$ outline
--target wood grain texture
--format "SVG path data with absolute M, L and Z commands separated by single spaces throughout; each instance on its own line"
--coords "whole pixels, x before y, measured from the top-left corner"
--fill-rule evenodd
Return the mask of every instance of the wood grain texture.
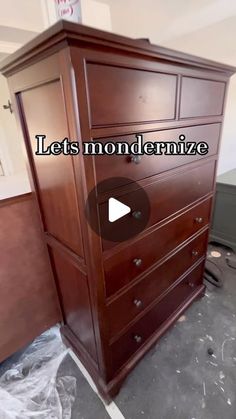
M 130 156 L 120 155 L 113 155 L 95 156 L 95 164 L 97 177 L 97 181 L 100 182 L 110 177 L 119 177 L 122 173 L 122 176 L 134 181 L 149 177 L 180 166 L 205 158 L 207 156 L 193 155 L 166 155 L 143 155 L 139 164 L 135 164 L 131 161 Z M 206 125 L 188 127 L 177 129 L 153 132 L 148 132 L 143 134 L 144 143 L 148 141 L 158 141 L 162 142 L 171 141 L 179 141 L 179 135 L 184 134 L 186 137 L 186 141 L 194 141 L 198 142 L 203 141 L 207 141 L 209 149 L 207 157 L 217 154 L 218 149 L 221 124 L 212 124 Z M 136 141 L 135 135 L 130 136 L 116 137 L 112 141 L 126 141 L 129 143 Z M 107 138 L 101 141 L 106 142 L 110 140 Z
M 32 194 L 27 195 L 6 200 L 0 203 L 0 241 L 1 245 L 0 264 L 0 362 L 5 359 L 31 342 L 35 338 L 50 327 L 61 321 L 61 316 L 55 287 L 45 246 L 43 242 L 42 237 L 37 210 Z
M 123 246 L 121 250 L 115 251 L 113 255 L 107 258 L 104 262 L 106 284 L 108 295 L 126 284 L 177 247 L 186 240 L 199 231 L 209 223 L 211 208 L 211 198 L 204 201 L 171 220 L 165 223 L 147 234 L 137 238 L 127 246 Z M 133 260 L 142 259 L 141 265 L 137 267 Z M 195 220 L 202 217 L 202 221 L 200 224 Z
M 175 119 L 175 109 L 176 105 L 175 101 L 177 84 L 177 76 L 139 70 L 135 69 L 118 67 L 92 63 L 88 63 L 86 67 L 87 77 L 87 86 L 89 98 L 91 121 L 91 126 L 99 126 L 123 124 L 171 119 Z M 109 112 L 107 112 L 107 106 L 109 103 Z M 116 93 L 114 95 L 114 89 L 116 89 Z
M 113 356 L 113 361 L 114 371 L 118 370 L 129 358 L 135 354 L 135 352 L 140 350 L 142 346 L 161 325 L 163 323 L 177 311 L 179 306 L 181 306 L 202 283 L 202 275 L 204 267 L 204 262 L 203 262 L 188 274 L 183 277 L 172 291 L 170 291 L 168 295 L 151 308 L 143 317 L 132 325 L 126 333 L 125 333 L 111 345 L 111 349 Z
M 226 85 L 222 82 L 218 82 L 210 80 L 200 79 L 187 77 L 183 77 L 181 85 L 181 97 L 180 118 L 197 117 L 211 115 L 221 115 L 223 110 L 223 103 L 225 92 Z M 192 99 L 194 96 L 194 102 Z
M 208 230 L 199 235 L 185 245 L 173 255 L 169 256 L 160 264 L 156 267 L 149 269 L 149 273 L 140 276 L 131 282 L 130 286 L 115 296 L 108 303 L 107 307 L 110 329 L 110 336 L 114 337 L 133 320 L 138 316 L 154 301 L 159 301 L 162 296 L 167 294 L 173 287 L 178 279 L 195 263 L 204 256 L 207 246 L 207 242 Z
M 67 324 L 70 329 L 80 341 L 81 343 L 94 359 L 97 362 L 96 346 L 95 346 L 93 326 L 87 278 L 70 260 L 66 255 L 59 251 L 54 249 L 51 249 L 52 258 L 54 266 L 62 302 L 63 312 Z
M 59 22 L 4 62 L 1 70 L 8 76 L 15 110 L 18 114 L 25 140 L 33 182 L 37 197 L 63 314 L 64 326 L 61 330 L 66 342 L 72 346 L 92 375 L 102 395 L 108 398 L 116 393 L 127 374 L 147 351 L 178 317 L 204 290 L 202 277 L 215 180 L 215 173 L 225 102 L 225 89 L 235 68 L 155 46 L 140 40 L 133 40 L 67 22 Z M 135 166 L 128 156 L 87 156 L 61 157 L 47 160 L 34 158 L 31 146 L 35 131 L 44 128 L 50 141 L 67 136 L 80 141 L 135 140 L 135 133 L 144 134 L 145 141 L 177 141 L 180 134 L 186 135 L 186 141 L 207 141 L 209 148 L 208 155 L 142 156 L 141 163 Z M 151 216 L 145 229 L 134 238 L 114 246 L 99 237 L 88 224 L 85 217 L 86 199 L 98 182 L 116 176 L 130 179 L 115 190 L 111 187 L 96 194 L 97 202 L 88 208 L 99 224 L 99 210 L 110 195 L 123 196 L 131 204 L 134 188 L 145 187 L 150 200 Z M 143 300 L 143 307 L 138 314 L 133 303 L 134 298 Z M 142 258 L 142 264 L 134 267 L 133 258 Z
M 149 228 L 180 211 L 207 195 L 213 192 L 213 184 L 215 169 L 215 161 L 211 161 L 194 169 L 189 168 L 188 171 L 181 171 L 167 177 L 159 181 L 148 184 L 143 188 L 150 204 L 150 210 L 149 219 L 145 228 Z M 129 232 L 134 228 L 137 222 L 130 213 L 117 220 L 116 224 L 106 222 L 108 203 L 109 197 L 99 205 L 99 212 L 101 231 L 107 235 L 116 237 L 115 234 L 117 230 L 129 228 Z M 141 210 L 143 206 L 141 193 L 139 199 L 138 190 L 139 186 L 135 185 L 134 190 L 128 191 L 124 188 L 120 188 L 118 193 L 115 189 L 112 193 L 113 197 L 131 208 L 131 213 Z M 103 249 L 107 250 L 115 246 L 118 243 L 103 239 Z

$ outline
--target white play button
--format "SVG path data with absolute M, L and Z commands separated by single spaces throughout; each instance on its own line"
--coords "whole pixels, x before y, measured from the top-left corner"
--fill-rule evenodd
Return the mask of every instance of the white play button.
M 131 208 L 114 198 L 109 198 L 108 207 L 108 216 L 109 222 L 113 222 L 121 218 L 127 214 L 131 212 Z

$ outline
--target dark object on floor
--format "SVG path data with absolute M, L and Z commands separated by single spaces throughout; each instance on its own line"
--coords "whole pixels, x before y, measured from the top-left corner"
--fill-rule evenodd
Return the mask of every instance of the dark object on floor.
M 223 285 L 223 275 L 222 271 L 218 265 L 210 259 L 208 258 L 205 265 L 204 279 L 217 287 L 222 287 Z
M 212 348 L 208 348 L 207 352 L 211 357 L 214 353 L 214 352 Z
M 226 258 L 225 259 L 228 266 L 234 269 L 236 269 L 236 255 L 234 254 L 230 254 L 232 255 L 226 255 Z
M 210 234 L 210 241 L 213 242 L 214 241 L 221 244 L 229 247 L 236 251 L 236 225 L 235 221 L 236 205 L 236 168 L 223 174 L 217 177 L 216 192 L 215 204 L 214 208 L 213 217 L 212 228 Z

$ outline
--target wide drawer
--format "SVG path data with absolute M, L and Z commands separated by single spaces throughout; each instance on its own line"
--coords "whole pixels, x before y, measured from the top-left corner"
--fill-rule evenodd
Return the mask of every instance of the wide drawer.
M 140 350 L 143 344 L 156 332 L 161 328 L 165 329 L 165 323 L 167 323 L 173 315 L 180 311 L 182 307 L 202 283 L 202 277 L 204 266 L 204 261 L 183 278 L 175 288 L 164 298 L 159 302 L 146 314 L 139 320 L 124 334 L 110 345 L 113 364 L 113 372 L 117 371 L 120 367 L 128 361 L 130 357 Z
M 100 63 L 89 62 L 86 64 L 87 82 L 87 90 L 89 98 L 90 120 L 92 126 L 101 126 L 127 124 L 171 119 L 175 119 L 175 109 L 177 82 L 177 75 L 165 74 L 155 71 L 142 70 L 112 65 L 108 65 Z
M 193 155 L 161 155 L 142 155 L 139 165 L 134 163 L 129 155 L 103 155 L 95 156 L 96 177 L 98 183 L 108 178 L 117 177 L 121 176 L 129 179 L 132 181 L 137 181 L 163 172 L 200 159 L 207 156 Z M 145 133 L 143 136 L 144 142 L 151 141 L 158 141 L 162 142 L 171 141 L 179 141 L 179 137 L 181 134 L 185 135 L 186 141 L 194 141 L 199 142 L 204 141 L 209 145 L 208 157 L 217 153 L 221 124 L 209 124 L 207 125 L 195 126 L 168 130 Z M 103 139 L 99 141 L 105 142 L 112 141 L 125 141 L 129 143 L 136 141 L 135 135 L 129 135 L 127 136 Z M 100 186 L 100 191 L 112 189 L 112 184 L 106 183 Z
M 188 269 L 202 257 L 204 256 L 207 245 L 208 230 L 191 241 L 160 265 L 145 276 L 143 277 L 130 288 L 109 302 L 107 306 L 107 310 L 110 332 L 110 337 L 114 336 L 118 333 L 138 315 L 150 305 L 154 301 L 163 296 Z
M 198 200 L 213 190 L 215 166 L 215 161 L 211 161 L 187 171 L 183 171 L 170 175 L 166 178 L 147 185 L 144 189 L 148 198 L 150 206 L 150 213 L 148 222 L 146 228 L 151 226 L 168 217 Z M 126 193 L 122 191 L 112 194 L 115 198 L 127 205 L 131 208 L 131 212 L 118 220 L 114 223 L 110 223 L 107 217 L 108 198 L 102 203 L 99 206 L 100 221 L 102 236 L 106 236 L 109 231 L 109 237 L 113 236 L 114 229 L 118 229 L 118 231 L 129 228 L 130 231 L 135 230 L 135 225 L 139 222 L 131 214 L 138 211 L 142 211 L 142 203 L 137 197 L 137 191 L 136 190 Z M 103 249 L 105 250 L 114 246 L 117 243 L 103 240 Z
M 208 224 L 210 216 L 211 206 L 211 199 L 207 199 L 199 204 L 171 220 L 155 230 L 141 238 L 138 238 L 126 247 L 123 248 L 104 260 L 104 264 L 106 291 L 106 295 L 110 296 L 128 283 L 170 252 L 201 229 Z

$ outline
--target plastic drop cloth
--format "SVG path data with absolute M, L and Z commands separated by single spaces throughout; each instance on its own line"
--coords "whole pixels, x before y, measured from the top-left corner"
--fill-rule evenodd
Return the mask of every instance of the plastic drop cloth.
M 58 370 L 61 363 L 68 351 L 62 343 L 58 328 L 53 328 L 43 334 L 34 341 L 20 357 L 16 363 L 0 377 L 0 419 L 25 419 L 29 418 L 48 419 L 71 419 L 71 409 L 75 399 L 76 387 L 76 381 L 75 377 L 69 376 L 57 377 Z

